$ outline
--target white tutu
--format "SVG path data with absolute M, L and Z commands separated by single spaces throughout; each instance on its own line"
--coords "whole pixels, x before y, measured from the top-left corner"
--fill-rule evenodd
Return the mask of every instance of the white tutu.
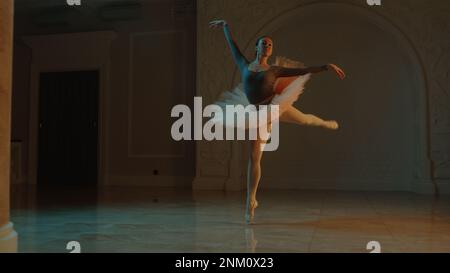
M 271 106 L 278 106 L 278 111 L 271 115 L 267 116 L 267 124 L 277 121 L 282 114 L 284 112 L 298 100 L 299 96 L 303 93 L 305 84 L 310 78 L 311 74 L 305 74 L 307 75 L 299 76 L 285 87 L 280 94 L 276 94 L 266 106 L 266 108 L 253 105 L 250 103 L 244 91 L 243 84 L 241 83 L 236 86 L 232 91 L 223 92 L 217 101 L 212 105 L 216 105 L 220 107 L 222 111 L 215 114 L 211 120 L 215 123 L 225 127 L 233 127 L 241 129 L 249 129 L 257 127 L 259 125 L 248 121 L 251 114 L 256 114 L 258 117 L 267 115 L 267 109 L 274 108 Z M 302 63 L 278 56 L 274 65 L 289 68 L 301 68 L 305 67 Z M 238 106 L 242 106 L 248 110 L 245 113 L 245 121 L 240 123 L 238 121 L 237 112 L 229 109 Z M 281 78 L 279 78 L 275 84 L 275 86 L 278 84 Z

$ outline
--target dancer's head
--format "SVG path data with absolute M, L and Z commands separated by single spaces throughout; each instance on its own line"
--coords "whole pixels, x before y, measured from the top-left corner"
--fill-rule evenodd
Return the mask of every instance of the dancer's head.
M 272 39 L 268 36 L 262 36 L 258 38 L 256 42 L 256 56 L 269 57 L 272 55 L 273 43 Z

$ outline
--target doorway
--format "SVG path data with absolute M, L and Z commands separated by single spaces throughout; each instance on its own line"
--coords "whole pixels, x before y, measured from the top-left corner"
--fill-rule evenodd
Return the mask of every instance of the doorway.
M 38 186 L 63 186 L 67 185 L 80 186 L 97 186 L 98 130 L 99 71 L 71 71 L 69 72 L 45 72 L 40 74 L 39 95 L 39 129 L 38 152 L 38 168 L 37 172 Z

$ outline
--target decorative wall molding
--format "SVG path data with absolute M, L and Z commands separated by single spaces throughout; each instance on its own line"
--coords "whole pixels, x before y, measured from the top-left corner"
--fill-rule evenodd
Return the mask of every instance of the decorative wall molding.
M 98 166 L 98 182 L 105 185 L 105 180 L 108 170 L 108 136 L 110 120 L 108 107 L 109 103 L 109 94 L 110 48 L 111 42 L 117 37 L 114 31 L 100 31 L 98 32 L 90 32 L 49 35 L 29 36 L 23 37 L 24 43 L 32 49 L 32 58 L 30 78 L 30 119 L 29 130 L 28 183 L 33 184 L 37 184 L 38 142 L 39 77 L 41 72 L 75 71 L 86 70 L 98 70 L 100 87 L 99 94 L 99 105 Z

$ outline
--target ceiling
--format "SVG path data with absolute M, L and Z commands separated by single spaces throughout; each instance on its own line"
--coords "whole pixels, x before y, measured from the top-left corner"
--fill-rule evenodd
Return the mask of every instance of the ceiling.
M 59 7 L 67 5 L 67 0 L 15 0 L 15 10 L 19 12 L 34 10 L 38 9 L 39 10 L 47 8 L 55 7 Z M 149 4 L 160 3 L 166 3 L 177 2 L 177 0 L 81 0 L 81 8 L 85 7 L 88 8 L 95 8 L 107 4 L 120 3 L 124 4 L 128 3 L 135 3 L 137 2 L 142 4 L 151 3 Z

